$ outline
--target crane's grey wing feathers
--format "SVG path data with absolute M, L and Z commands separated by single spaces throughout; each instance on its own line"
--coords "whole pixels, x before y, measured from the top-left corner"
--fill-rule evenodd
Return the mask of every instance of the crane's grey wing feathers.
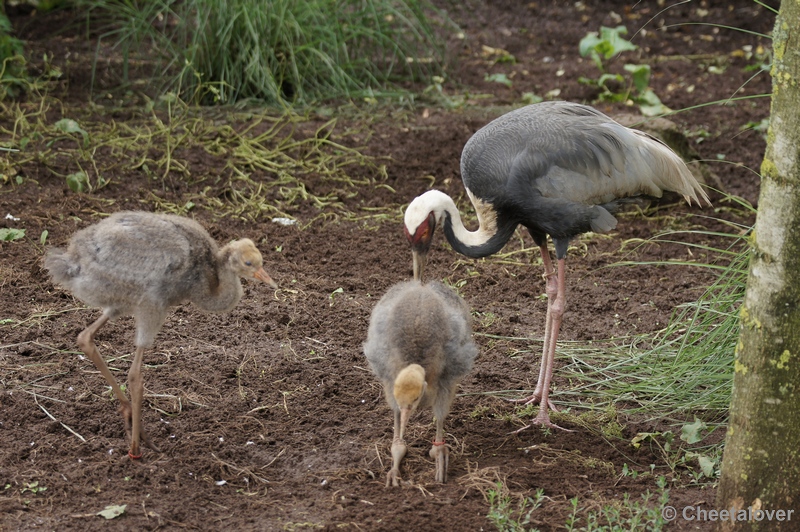
M 645 133 L 622 126 L 593 108 L 566 102 L 545 102 L 524 107 L 501 116 L 478 131 L 467 143 L 462 154 L 461 168 L 465 186 L 481 198 L 491 200 L 502 197 L 510 179 L 523 179 L 544 197 L 559 197 L 586 204 L 604 204 L 615 198 L 642 195 L 660 197 L 664 190 L 674 191 L 699 204 L 701 198 L 708 202 L 705 192 L 680 158 L 664 144 Z

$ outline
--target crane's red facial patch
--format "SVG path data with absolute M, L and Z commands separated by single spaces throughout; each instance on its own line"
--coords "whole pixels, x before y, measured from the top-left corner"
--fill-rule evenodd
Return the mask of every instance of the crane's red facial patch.
M 433 213 L 431 213 L 428 218 L 424 220 L 417 228 L 413 235 L 409 232 L 408 228 L 404 227 L 405 235 L 412 247 L 424 249 L 427 249 L 431 243 L 433 231 L 435 227 L 435 218 Z
M 409 231 L 407 227 L 404 226 L 404 233 L 409 243 L 409 244 L 413 244 L 413 237 Z

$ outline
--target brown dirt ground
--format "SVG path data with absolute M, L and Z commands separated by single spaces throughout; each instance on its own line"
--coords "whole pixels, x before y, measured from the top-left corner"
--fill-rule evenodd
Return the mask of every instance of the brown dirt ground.
M 569 499 L 580 498 L 579 526 L 586 526 L 587 512 L 657 489 L 652 475 L 622 476 L 622 465 L 674 478 L 657 448 L 632 448 L 628 441 L 639 432 L 668 429 L 669 424 L 621 418 L 623 439 L 606 439 L 596 431 L 568 424 L 575 432 L 531 430 L 508 434 L 525 423 L 511 404 L 488 392 L 530 390 L 536 378 L 544 313 L 543 283 L 529 236 L 521 234 L 506 250 L 524 249 L 522 261 L 464 260 L 438 234 L 427 272 L 456 285 L 476 314 L 475 334 L 481 353 L 445 424 L 452 450 L 448 484 L 436 485 L 427 453 L 434 430 L 428 411 L 416 415 L 411 424 L 402 488 L 384 489 L 392 428 L 391 414 L 361 352 L 371 306 L 391 284 L 410 277 L 410 256 L 398 219 L 380 224 L 319 217 L 318 208 L 300 203 L 291 213 L 301 224 L 281 227 L 264 215 L 252 221 L 235 217 L 215 218 L 207 209 L 192 212 L 219 242 L 246 235 L 260 242 L 267 268 L 282 288 L 275 292 L 247 281 L 242 302 L 227 316 L 207 316 L 186 305 L 174 310 L 145 360 L 145 427 L 164 453 L 146 450 L 142 460 L 130 461 L 121 420 L 98 372 L 76 347 L 76 335 L 98 315 L 52 284 L 41 267 L 40 232 L 49 230 L 48 245 L 63 245 L 74 231 L 117 209 L 154 209 L 146 174 L 122 167 L 112 184 L 93 194 L 74 194 L 65 187 L 62 175 L 77 170 L 68 159 L 53 167 L 32 160 L 19 168 L 23 184 L 0 186 L 1 214 L 20 218 L 5 225 L 27 229 L 26 240 L 0 243 L 0 285 L 4 309 L 0 314 L 0 530 L 172 529 L 293 530 L 303 528 L 362 530 L 491 530 L 485 491 L 501 479 L 516 497 L 543 489 L 546 497 L 529 524 L 545 531 L 563 528 L 571 511 Z M 372 205 L 403 205 L 429 186 L 428 175 L 469 213 L 459 178 L 459 153 L 471 133 L 531 92 L 541 95 L 559 88 L 558 99 L 592 103 L 598 91 L 577 82 L 579 76 L 598 77 L 594 64 L 577 56 L 578 40 L 601 25 L 627 24 L 640 48 L 633 59 L 653 66 L 652 87 L 673 110 L 725 98 L 769 93 L 769 74 L 752 75 L 742 47 L 768 46 L 770 40 L 710 24 L 769 34 L 775 16 L 749 0 L 689 2 L 664 10 L 663 2 L 439 1 L 467 35 L 451 43 L 461 62 L 449 72 L 451 97 L 467 96 L 468 105 L 449 110 L 434 105 L 387 112 L 342 114 L 333 137 L 383 159 L 389 173 L 384 186 L 343 202 L 356 213 Z M 701 211 L 680 204 L 654 215 L 625 217 L 610 238 L 582 237 L 570 252 L 564 340 L 589 341 L 661 329 L 677 305 L 695 299 L 712 279 L 704 270 L 647 266 L 602 268 L 622 259 L 654 260 L 689 257 L 681 245 L 646 245 L 631 253 L 621 243 L 689 222 L 683 214 Z M 709 133 L 696 147 L 728 191 L 756 202 L 758 169 L 765 145 L 762 133 L 741 128 L 769 116 L 769 98 L 756 98 L 690 110 L 671 117 L 683 131 Z M 60 99 L 82 109 L 86 120 L 126 120 L 134 112 L 101 113 L 87 103 L 87 57 L 96 46 L 69 32 L 55 33 L 69 17 L 13 11 L 13 22 L 39 58 L 47 50 L 65 70 Z M 100 331 L 98 347 L 123 379 L 131 360 L 132 320 L 122 319 Z M 670 490 L 670 504 L 714 506 L 714 486 L 692 484 L 685 475 Z M 171 202 L 184 203 L 203 183 L 167 178 L 157 193 Z M 207 153 L 181 154 L 191 176 L 214 174 L 225 163 Z M 585 408 L 558 395 L 571 386 L 555 369 L 554 397 L 579 414 Z M 506 49 L 518 62 L 495 64 L 481 46 Z M 108 522 L 95 514 L 107 505 L 127 504 L 125 515 Z M 511 87 L 483 80 L 486 74 L 503 72 L 514 82 Z M 326 119 L 312 115 L 295 135 L 305 136 Z M 311 176 L 307 189 L 326 192 L 331 185 Z M 708 525 L 677 521 L 669 529 L 709 529 Z M 594 104 L 608 113 L 630 111 L 624 104 Z M 718 200 L 713 215 L 728 216 Z M 611 69 L 619 72 L 624 61 L 614 60 Z M 35 482 L 47 491 L 25 490 Z M 62 118 L 54 105 L 49 118 Z

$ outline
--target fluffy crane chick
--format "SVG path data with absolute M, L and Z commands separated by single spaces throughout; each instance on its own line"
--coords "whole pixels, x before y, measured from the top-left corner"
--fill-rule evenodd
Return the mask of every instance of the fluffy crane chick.
M 394 412 L 394 433 L 392 447 L 392 466 L 385 485 L 399 486 L 399 466 L 406 453 L 404 434 L 410 416 L 419 406 L 432 406 L 436 427 L 436 435 L 430 453 L 436 464 L 435 481 L 443 483 L 447 480 L 448 449 L 444 441 L 444 420 L 450 409 L 459 382 L 471 369 L 478 350 L 472 339 L 470 310 L 464 301 L 449 288 L 438 282 L 422 284 L 416 280 L 397 284 L 390 288 L 373 309 L 364 351 L 371 368 L 383 385 L 387 402 Z
M 207 232 L 195 221 L 178 216 L 143 212 L 119 212 L 74 234 L 66 249 L 52 248 L 47 252 L 44 262 L 54 281 L 70 291 L 88 305 L 101 308 L 104 314 L 79 334 L 78 345 L 104 376 L 121 404 L 122 415 L 131 440 L 129 456 L 136 459 L 141 457 L 140 441 L 153 450 L 160 451 L 150 441 L 141 425 L 142 398 L 144 389 L 141 368 L 144 349 L 151 346 L 168 313 L 169 308 L 189 300 L 207 312 L 228 312 L 235 306 L 243 294 L 240 277 L 258 279 L 278 288 L 262 266 L 262 255 L 250 239 L 235 240 L 220 249 Z M 131 400 L 127 398 L 99 353 L 94 341 L 95 334 L 108 321 L 122 315 L 133 315 L 136 328 L 135 353 L 128 377 Z

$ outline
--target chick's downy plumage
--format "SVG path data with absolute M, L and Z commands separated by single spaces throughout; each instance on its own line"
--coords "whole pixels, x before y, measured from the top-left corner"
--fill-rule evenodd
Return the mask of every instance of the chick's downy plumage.
M 436 480 L 445 483 L 448 455 L 444 440 L 444 419 L 448 414 L 459 382 L 471 369 L 478 350 L 472 339 L 470 310 L 464 301 L 449 288 L 438 282 L 423 284 L 416 281 L 394 284 L 373 309 L 364 351 L 371 368 L 383 385 L 387 401 L 394 413 L 393 465 L 386 484 L 398 485 L 400 463 L 406 452 L 404 433 L 410 415 L 419 407 L 431 406 L 436 423 L 436 436 L 431 453 L 437 464 Z

